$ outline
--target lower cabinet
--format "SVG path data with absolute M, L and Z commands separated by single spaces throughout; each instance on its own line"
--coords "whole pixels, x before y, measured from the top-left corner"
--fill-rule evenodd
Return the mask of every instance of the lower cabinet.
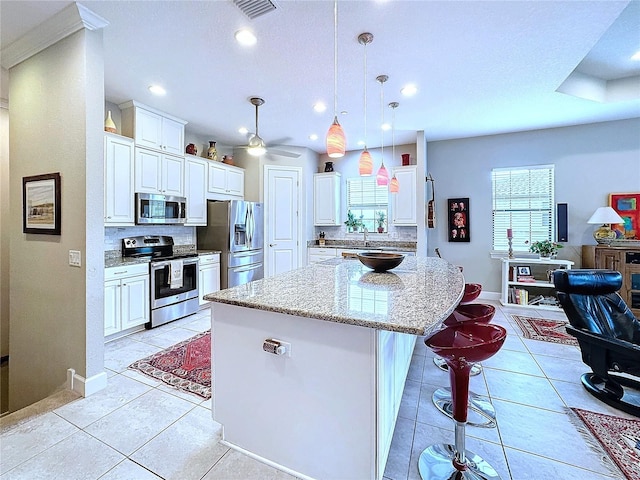
M 337 256 L 337 248 L 315 247 L 309 247 L 308 250 L 308 264 L 319 263 Z
M 105 336 L 109 336 L 147 323 L 150 319 L 149 265 L 145 263 L 123 267 L 113 267 L 105 269 L 105 301 L 104 320 Z
M 199 255 L 199 306 L 210 303 L 203 299 L 204 295 L 215 292 L 220 290 L 220 254 L 212 254 L 208 255 Z

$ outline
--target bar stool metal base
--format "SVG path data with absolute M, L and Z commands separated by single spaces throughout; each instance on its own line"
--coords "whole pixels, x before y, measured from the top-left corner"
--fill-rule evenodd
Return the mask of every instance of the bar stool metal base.
M 456 469 L 453 465 L 453 461 L 455 454 L 455 449 L 454 445 L 446 444 L 436 444 L 430 446 L 422 452 L 419 458 L 418 464 L 420 476 L 424 480 L 499 480 L 501 478 L 492 466 L 475 453 L 465 449 L 466 463 L 466 469 L 461 471 Z
M 468 416 L 467 425 L 486 428 L 494 428 L 497 426 L 496 421 L 496 411 L 488 397 L 469 392 L 468 411 Z M 447 388 L 438 388 L 432 396 L 432 400 L 437 409 L 449 417 L 453 419 L 453 406 L 451 390 Z
M 435 356 L 433 359 L 433 363 L 439 368 L 444 371 L 448 371 L 448 366 L 446 362 L 443 358 L 439 356 Z M 471 369 L 470 376 L 476 376 L 482 372 L 482 365 L 479 363 L 475 363 Z

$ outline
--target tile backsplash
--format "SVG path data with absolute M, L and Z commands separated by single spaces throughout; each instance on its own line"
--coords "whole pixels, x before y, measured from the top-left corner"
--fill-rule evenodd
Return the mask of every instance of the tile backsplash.
M 192 245 L 196 243 L 196 227 L 192 227 L 176 225 L 141 225 L 129 227 L 105 227 L 104 244 L 104 251 L 121 250 L 121 239 L 127 237 L 149 235 L 167 235 L 173 237 L 175 245 Z

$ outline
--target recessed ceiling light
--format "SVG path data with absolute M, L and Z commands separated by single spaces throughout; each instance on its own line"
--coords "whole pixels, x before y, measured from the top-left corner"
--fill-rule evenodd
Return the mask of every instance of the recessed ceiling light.
M 309 139 L 313 141 L 317 140 L 318 139 L 318 135 L 316 134 L 311 134 L 310 136 L 309 134 Z
M 158 85 L 152 85 L 148 87 L 149 91 L 155 95 L 157 95 L 162 96 L 166 94 L 166 90 L 162 87 Z
M 365 144 L 366 143 L 362 140 L 359 140 L 357 143 L 358 146 L 364 146 Z
M 248 133 L 248 129 L 245 127 L 240 127 L 238 130 L 239 133 L 243 135 L 246 135 Z
M 640 51 L 637 52 L 631 56 L 631 60 L 638 61 L 640 61 Z
M 412 96 L 416 94 L 417 92 L 417 88 L 414 84 L 409 84 L 407 85 L 401 89 L 401 93 L 405 96 Z
M 382 124 L 381 128 L 386 131 L 391 129 L 391 125 L 387 123 L 383 123 L 385 124 Z
M 236 32 L 235 35 L 236 41 L 240 44 L 244 46 L 251 46 L 257 44 L 257 39 L 255 35 L 251 31 L 246 29 L 243 29 Z
M 325 111 L 327 107 L 325 106 L 327 105 L 322 102 L 318 102 L 313 105 L 314 112 L 315 111 L 321 113 Z

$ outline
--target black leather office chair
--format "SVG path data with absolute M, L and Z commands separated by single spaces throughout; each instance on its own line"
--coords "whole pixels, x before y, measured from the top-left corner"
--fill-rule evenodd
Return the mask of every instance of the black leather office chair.
M 592 372 L 582 375 L 581 380 L 587 391 L 605 403 L 640 418 L 640 381 L 629 377 L 640 377 L 640 323 L 617 292 L 622 287 L 622 276 L 618 271 L 606 270 L 575 269 L 577 270 L 555 270 L 553 277 L 558 297 L 571 325 L 566 327 L 568 333 L 576 337 L 579 343 L 584 363 L 592 368 Z

